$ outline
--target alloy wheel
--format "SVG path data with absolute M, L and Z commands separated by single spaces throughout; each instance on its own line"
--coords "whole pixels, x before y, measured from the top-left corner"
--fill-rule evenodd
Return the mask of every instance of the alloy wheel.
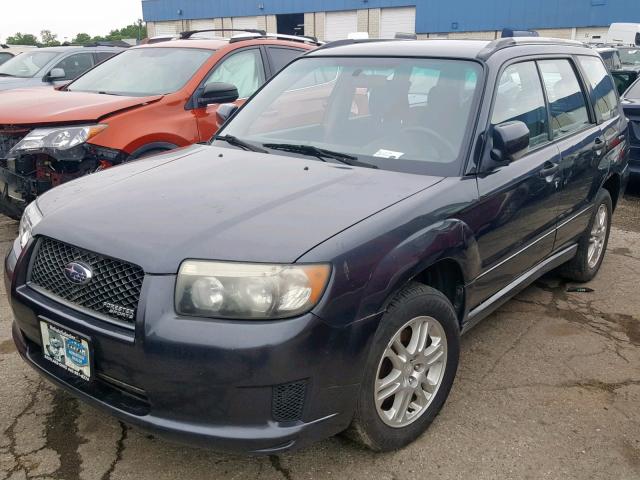
M 376 410 L 381 420 L 390 427 L 402 428 L 416 421 L 427 409 L 436 395 L 443 379 L 447 358 L 447 342 L 444 328 L 435 318 L 422 316 L 410 320 L 395 333 L 382 355 L 378 367 L 374 390 Z
M 606 205 L 602 204 L 599 207 L 595 217 L 590 235 L 587 256 L 588 268 L 593 269 L 597 265 L 603 253 L 608 227 L 608 213 Z

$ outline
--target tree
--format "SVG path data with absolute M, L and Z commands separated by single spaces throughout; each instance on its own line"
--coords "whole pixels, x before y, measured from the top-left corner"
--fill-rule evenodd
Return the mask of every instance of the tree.
M 72 43 L 82 45 L 88 44 L 92 42 L 92 39 L 90 35 L 86 33 L 78 33 L 72 41 Z
M 145 25 L 137 24 L 132 24 L 120 29 L 111 30 L 109 34 L 106 38 L 108 40 L 113 40 L 111 41 L 126 39 L 142 39 L 147 37 L 147 30 Z
M 19 32 L 14 35 L 7 38 L 6 43 L 14 45 L 31 45 L 35 46 L 38 44 L 37 37 L 31 34 L 23 34 Z
M 52 33 L 50 30 L 43 30 L 40 32 L 42 43 L 45 46 L 58 46 L 61 44 L 60 43 L 57 39 L 57 35 Z

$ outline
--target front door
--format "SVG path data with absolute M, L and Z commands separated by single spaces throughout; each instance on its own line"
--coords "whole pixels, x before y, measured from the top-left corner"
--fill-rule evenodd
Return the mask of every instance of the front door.
M 259 47 L 251 47 L 234 51 L 222 59 L 212 70 L 208 76 L 198 89 L 200 92 L 208 83 L 219 82 L 229 83 L 236 86 L 240 97 L 235 103 L 239 106 L 260 87 L 264 84 L 266 76 L 265 67 Z M 222 124 L 216 114 L 218 103 L 194 109 L 198 127 L 200 141 L 209 141 Z M 197 91 L 194 98 L 198 96 Z

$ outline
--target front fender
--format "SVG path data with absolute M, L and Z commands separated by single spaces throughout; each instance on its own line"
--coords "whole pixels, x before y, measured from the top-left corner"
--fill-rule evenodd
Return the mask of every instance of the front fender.
M 478 274 L 481 264 L 478 246 L 470 228 L 463 221 L 454 218 L 440 221 L 425 227 L 406 238 L 394 248 L 377 264 L 363 293 L 363 300 L 359 314 L 360 317 L 367 317 L 385 309 L 393 294 L 429 267 L 443 260 L 452 260 L 460 267 L 465 285 Z

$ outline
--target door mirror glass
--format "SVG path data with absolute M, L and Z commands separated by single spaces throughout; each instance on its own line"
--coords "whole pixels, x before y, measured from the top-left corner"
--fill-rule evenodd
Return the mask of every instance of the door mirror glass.
M 514 160 L 527 151 L 530 143 L 530 130 L 524 122 L 520 121 L 512 121 L 498 125 L 493 128 L 493 147 L 491 151 L 491 158 L 498 163 L 508 163 Z
M 198 106 L 203 107 L 212 104 L 217 104 L 230 103 L 236 101 L 239 97 L 237 88 L 233 84 L 221 82 L 213 82 L 206 85 L 202 93 L 198 99 Z
M 221 124 L 225 122 L 238 110 L 238 106 L 232 103 L 227 103 L 219 106 L 217 110 L 216 114 L 218 118 L 218 123 Z
M 66 73 L 64 69 L 62 68 L 53 68 L 50 72 L 47 77 L 47 80 L 52 82 L 62 80 L 66 78 Z

